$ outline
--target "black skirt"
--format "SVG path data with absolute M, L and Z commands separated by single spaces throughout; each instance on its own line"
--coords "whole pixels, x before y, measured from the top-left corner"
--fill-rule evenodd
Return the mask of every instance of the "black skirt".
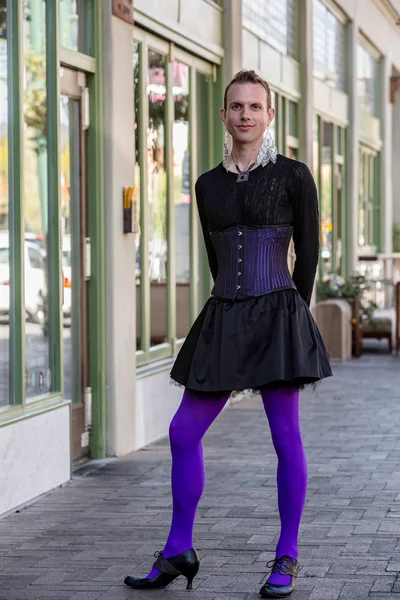
M 272 387 L 283 386 L 302 388 L 332 375 L 327 353 L 320 334 L 308 307 L 296 289 L 285 289 L 241 301 L 223 300 L 211 297 L 194 323 L 177 357 L 171 372 L 171 378 L 180 385 L 199 392 L 208 392 L 256 390 L 266 386 Z

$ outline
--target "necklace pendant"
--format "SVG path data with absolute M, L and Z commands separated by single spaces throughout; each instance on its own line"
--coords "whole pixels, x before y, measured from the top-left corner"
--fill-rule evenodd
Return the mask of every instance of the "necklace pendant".
M 249 177 L 249 173 L 247 172 L 242 172 L 238 174 L 236 182 L 239 183 L 248 181 Z

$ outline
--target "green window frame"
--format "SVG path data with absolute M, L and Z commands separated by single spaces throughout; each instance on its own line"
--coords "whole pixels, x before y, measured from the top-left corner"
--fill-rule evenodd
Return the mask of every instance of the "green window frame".
M 275 110 L 275 117 L 271 127 L 275 143 L 280 153 L 295 159 L 298 159 L 300 145 L 299 134 L 299 106 L 297 98 L 288 97 L 282 94 L 271 86 L 272 98 L 272 106 Z
M 139 163 L 138 172 L 140 181 L 138 199 L 140 206 L 140 290 L 136 299 L 140 304 L 140 345 L 136 353 L 136 363 L 138 367 L 175 355 L 183 344 L 184 338 L 177 339 L 176 304 L 176 232 L 175 223 L 174 184 L 172 172 L 173 162 L 173 143 L 172 136 L 174 117 L 174 103 L 172 90 L 174 60 L 183 63 L 189 68 L 189 114 L 190 200 L 189 219 L 190 284 L 190 323 L 194 322 L 199 310 L 199 302 L 209 291 L 209 280 L 204 287 L 205 268 L 195 198 L 195 182 L 200 170 L 204 171 L 212 167 L 215 153 L 211 142 L 220 136 L 222 153 L 222 126 L 211 118 L 206 133 L 208 138 L 207 152 L 203 147 L 199 156 L 197 134 L 201 126 L 202 136 L 207 125 L 199 118 L 201 107 L 197 106 L 198 90 L 197 74 L 202 74 L 207 80 L 207 89 L 203 91 L 203 96 L 208 106 L 208 114 L 213 116 L 217 93 L 222 97 L 220 84 L 215 66 L 200 59 L 138 28 L 134 28 L 133 44 L 138 44 L 138 55 L 139 67 L 137 89 L 139 94 L 137 123 L 138 129 L 137 135 Z M 167 244 L 166 305 L 166 342 L 151 345 L 151 285 L 149 273 L 149 227 L 150 221 L 148 195 L 148 186 L 147 125 L 149 121 L 148 97 L 146 91 L 146 83 L 148 79 L 148 50 L 164 56 L 166 97 L 165 102 L 164 160 L 166 175 L 166 240 Z M 214 136 L 211 135 L 214 124 Z
M 359 253 L 373 254 L 380 249 L 380 221 L 381 217 L 380 204 L 380 153 L 370 147 L 360 144 L 359 149 L 359 212 L 358 235 Z
M 92 255 L 97 257 L 92 266 L 92 278 L 89 291 L 89 328 L 90 334 L 89 345 L 97 350 L 89 353 L 89 366 L 93 397 L 93 414 L 91 444 L 91 457 L 98 458 L 106 455 L 105 314 L 104 220 L 103 113 L 102 105 L 103 15 L 102 3 L 85 0 L 86 15 L 91 16 L 89 44 L 96 58 L 59 47 L 60 35 L 59 1 L 46 1 L 46 75 L 48 144 L 47 149 L 48 197 L 52 199 L 49 209 L 49 233 L 51 256 L 49 271 L 50 320 L 52 389 L 50 393 L 27 400 L 25 390 L 25 311 L 24 288 L 24 146 L 23 26 L 24 0 L 11 0 L 7 6 L 8 72 L 8 145 L 10 264 L 11 295 L 10 302 L 10 404 L 0 409 L 0 427 L 71 404 L 63 398 L 61 290 L 61 260 L 59 218 L 59 190 L 60 182 L 59 153 L 59 81 L 60 65 L 64 64 L 87 72 L 90 97 L 90 124 L 88 139 L 88 213 L 89 232 L 92 242 Z
M 87 219 L 88 235 L 91 241 L 91 253 L 92 257 L 91 276 L 88 288 L 88 347 L 97 349 L 88 353 L 88 365 L 90 386 L 92 391 L 92 425 L 90 435 L 90 458 L 104 458 L 107 454 L 106 424 L 107 418 L 106 370 L 106 310 L 105 306 L 106 286 L 105 257 L 105 223 L 104 138 L 103 77 L 104 44 L 103 40 L 104 20 L 104 4 L 95 0 L 79 0 L 79 51 L 61 45 L 61 34 L 57 32 L 59 52 L 59 64 L 83 72 L 86 76 L 86 82 L 89 92 L 89 125 L 87 141 Z M 60 1 L 57 0 L 58 10 L 57 23 L 60 29 L 62 19 Z M 60 377 L 63 378 L 62 346 L 60 355 Z
M 279 153 L 294 159 L 298 159 L 300 146 L 299 133 L 299 106 L 297 98 L 290 98 L 282 94 L 271 86 L 272 106 L 275 110 L 275 117 L 269 129 L 273 137 Z M 288 261 L 289 269 L 293 271 L 295 259 L 294 245 L 292 240 L 288 251 Z
M 318 191 L 320 216 L 322 220 L 327 208 L 329 213 L 331 233 L 330 246 L 330 261 L 325 266 L 323 260 L 319 261 L 318 277 L 322 280 L 335 274 L 346 275 L 346 252 L 348 241 L 346 234 L 345 220 L 347 208 L 346 163 L 346 127 L 325 120 L 322 116 L 314 114 L 314 129 L 313 172 Z M 329 127 L 329 158 L 327 162 L 323 156 L 324 138 L 324 130 Z M 324 249 L 324 235 L 321 229 L 321 259 Z M 328 178 L 324 178 L 323 168 L 328 166 L 329 172 Z M 321 220 L 321 228 L 323 224 Z
M 24 167 L 23 163 L 24 145 L 23 129 L 24 125 L 23 71 L 23 0 L 17 0 L 8 3 L 7 18 L 8 41 L 9 45 L 8 60 L 9 85 L 8 89 L 9 141 L 9 201 L 10 273 L 11 286 L 10 303 L 10 403 L 0 410 L 0 425 L 41 410 L 47 410 L 57 406 L 61 401 L 61 377 L 60 362 L 57 350 L 61 343 L 61 324 L 60 311 L 55 309 L 60 303 L 59 274 L 59 253 L 58 202 L 52 202 L 49 206 L 49 241 L 51 256 L 49 263 L 49 295 L 51 299 L 49 310 L 50 366 L 52 374 L 52 384 L 50 393 L 37 396 L 28 400 L 26 396 L 25 379 L 25 316 L 24 283 Z M 58 4 L 46 2 L 46 32 L 53 32 L 46 35 L 46 56 L 47 128 L 49 132 L 48 139 L 47 165 L 48 169 L 47 185 L 49 198 L 58 198 L 58 77 L 59 73 L 57 39 L 57 24 Z

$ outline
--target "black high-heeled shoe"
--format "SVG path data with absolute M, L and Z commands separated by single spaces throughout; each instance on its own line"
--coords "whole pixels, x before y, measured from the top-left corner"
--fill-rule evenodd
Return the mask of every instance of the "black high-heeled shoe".
M 267 563 L 267 567 L 272 567 L 270 575 L 277 573 L 291 576 L 291 580 L 289 584 L 285 585 L 279 585 L 270 583 L 267 581 L 260 590 L 260 595 L 264 598 L 283 598 L 288 596 L 294 591 L 294 582 L 299 570 L 299 564 L 298 560 L 286 555 L 275 559 Z
M 157 558 L 152 568 L 156 568 L 160 571 L 154 578 L 138 578 L 131 576 L 127 576 L 124 581 L 126 585 L 134 589 L 141 590 L 146 590 L 161 589 L 167 586 L 178 577 L 181 575 L 185 576 L 187 580 L 187 589 L 192 589 L 192 582 L 199 569 L 200 563 L 199 557 L 196 550 L 193 548 L 176 556 L 165 558 L 162 552 L 156 552 L 153 557 Z

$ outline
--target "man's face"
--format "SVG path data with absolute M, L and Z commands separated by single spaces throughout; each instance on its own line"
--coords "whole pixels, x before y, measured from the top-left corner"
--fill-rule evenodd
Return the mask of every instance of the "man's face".
M 274 118 L 275 112 L 272 108 L 267 109 L 267 92 L 261 84 L 247 83 L 235 83 L 228 90 L 226 102 L 227 106 L 226 110 L 222 109 L 220 111 L 221 118 L 225 124 L 228 131 L 237 142 L 245 144 L 255 142 L 262 138 L 263 134 Z

